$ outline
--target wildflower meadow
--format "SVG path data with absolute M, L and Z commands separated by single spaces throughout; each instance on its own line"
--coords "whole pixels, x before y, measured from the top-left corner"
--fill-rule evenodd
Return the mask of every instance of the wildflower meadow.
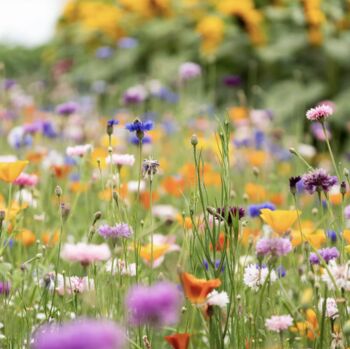
M 294 349 L 350 348 L 350 180 L 349 27 L 350 1 L 292 0 L 196 1 L 144 0 L 73 0 L 65 2 L 51 40 L 40 47 L 30 48 L 0 45 L 0 349 Z

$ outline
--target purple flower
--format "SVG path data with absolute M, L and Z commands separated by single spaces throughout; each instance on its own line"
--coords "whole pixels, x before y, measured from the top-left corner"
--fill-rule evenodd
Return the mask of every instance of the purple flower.
M 336 232 L 332 230 L 328 230 L 327 232 L 327 236 L 331 241 L 331 242 L 335 243 L 337 240 L 337 236 Z
M 304 187 L 305 190 L 311 194 L 312 194 L 316 191 L 321 191 L 328 192 L 331 188 L 333 186 L 337 183 L 337 177 L 329 175 L 324 169 L 320 168 L 321 169 L 316 169 L 311 171 L 308 173 L 303 175 L 302 179 Z
M 345 207 L 344 210 L 344 216 L 345 218 L 350 220 L 350 205 L 349 205 Z
M 103 320 L 81 319 L 75 321 L 69 322 L 62 325 L 45 325 L 39 328 L 34 335 L 32 346 L 33 349 L 106 349 L 119 349 L 124 348 L 126 336 L 123 330 L 113 322 Z
M 2 282 L 0 282 L 0 294 L 3 295 L 9 295 L 11 289 L 11 285 L 10 282 L 6 281 Z
M 133 230 L 132 229 L 128 224 L 124 223 L 119 223 L 114 226 L 110 226 L 106 224 L 100 226 L 98 230 L 98 233 L 105 238 L 114 238 L 112 239 L 121 238 L 129 238 L 133 234 Z
M 132 136 L 131 136 L 129 140 L 131 144 L 138 145 L 139 145 L 140 141 L 138 137 L 134 135 Z M 148 144 L 152 143 L 152 141 L 151 137 L 145 135 L 142 139 L 142 141 L 141 139 L 142 144 Z
M 275 205 L 269 202 L 264 202 L 266 203 L 257 204 L 248 206 L 248 212 L 250 217 L 259 217 L 261 212 L 260 211 L 265 208 L 273 211 L 276 209 Z
M 316 253 L 310 253 L 309 260 L 309 261 L 312 265 L 319 264 L 320 261 L 319 260 L 318 255 L 317 257 Z
M 277 269 L 277 274 L 279 278 L 282 278 L 286 276 L 286 269 L 282 266 L 284 265 L 280 265 Z
M 228 75 L 223 78 L 223 84 L 227 86 L 228 87 L 236 87 L 241 85 L 242 81 L 242 79 L 237 75 Z
M 330 247 L 332 248 L 326 247 L 328 248 L 325 248 L 318 250 L 319 255 L 321 256 L 324 261 L 328 264 L 330 260 L 337 259 L 340 255 L 340 254 L 336 247 Z M 309 259 L 310 263 L 313 264 L 319 264 L 320 262 L 319 257 L 315 254 L 317 253 L 311 253 Z
M 129 291 L 126 297 L 125 305 L 129 312 L 129 321 L 135 326 L 147 324 L 157 327 L 163 326 L 167 326 L 176 324 L 179 318 L 180 309 L 182 305 L 182 297 L 176 285 L 168 282 L 160 282 L 151 286 L 135 285 Z
M 100 59 L 106 59 L 112 56 L 113 54 L 113 49 L 111 47 L 107 46 L 101 46 L 103 47 L 99 47 L 96 52 L 96 57 Z
M 197 63 L 189 62 L 184 62 L 179 68 L 179 76 L 182 81 L 192 80 L 193 79 L 201 75 L 201 67 Z
M 119 40 L 117 44 L 119 48 L 124 49 L 130 49 L 135 47 L 139 44 L 138 43 L 137 39 L 130 37 L 124 37 Z
M 215 208 L 217 209 L 209 208 L 207 210 L 208 212 L 213 215 L 220 220 L 224 220 L 226 221 L 228 225 L 232 225 L 236 219 L 239 220 L 245 216 L 245 211 L 243 208 L 237 207 L 231 207 L 225 208 L 227 207 L 223 207 L 221 208 Z
M 282 256 L 286 255 L 292 250 L 292 246 L 290 240 L 286 238 L 262 238 L 257 242 L 256 247 L 256 251 L 258 255 L 265 256 L 269 255 L 276 256 Z
M 137 104 L 141 103 L 146 100 L 147 96 L 147 92 L 144 86 L 140 85 L 136 85 L 136 86 L 131 87 L 126 90 L 123 95 L 123 100 L 124 104 Z
M 56 113 L 63 116 L 68 116 L 77 112 L 78 108 L 78 104 L 74 102 L 68 102 L 61 104 L 56 107 Z
M 125 127 L 125 128 L 131 132 L 143 132 L 151 130 L 154 126 L 153 121 L 149 120 L 143 121 L 137 119 L 132 123 L 127 123 Z

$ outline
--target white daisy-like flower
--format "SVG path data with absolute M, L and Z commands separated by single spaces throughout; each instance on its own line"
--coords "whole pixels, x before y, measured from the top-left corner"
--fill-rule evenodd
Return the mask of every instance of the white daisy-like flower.
M 207 295 L 207 304 L 213 306 L 217 306 L 221 308 L 225 308 L 229 302 L 229 298 L 226 292 L 225 291 L 219 292 L 215 290 L 212 291 L 212 292 Z
M 264 284 L 270 272 L 270 278 L 269 276 L 270 282 L 274 282 L 277 280 L 277 276 L 275 271 L 273 270 L 269 271 L 269 269 L 268 268 L 264 266 L 260 267 L 259 266 L 254 264 L 250 264 L 245 268 L 243 280 L 244 280 L 244 284 L 255 291 L 258 291 L 260 287 Z
M 338 317 L 339 315 L 339 313 L 336 301 L 334 298 L 327 298 L 326 303 L 326 310 L 325 315 L 329 318 L 334 319 Z M 318 305 L 319 310 L 321 313 L 323 309 L 324 299 L 324 298 L 321 298 Z

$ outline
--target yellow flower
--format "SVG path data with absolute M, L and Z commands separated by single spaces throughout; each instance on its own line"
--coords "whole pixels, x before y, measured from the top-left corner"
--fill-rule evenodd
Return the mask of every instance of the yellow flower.
M 348 253 L 350 253 L 350 245 L 346 245 L 345 247 L 345 251 Z
M 201 49 L 204 54 L 213 54 L 216 50 L 220 43 L 222 42 L 224 33 L 224 23 L 219 17 L 215 16 L 205 16 L 198 24 L 196 30 L 201 36 L 202 40 L 202 45 Z
M 277 210 L 273 211 L 269 209 L 261 209 L 261 213 L 260 217 L 273 229 L 273 231 L 280 235 L 284 234 L 286 232 L 290 229 L 297 219 L 298 215 L 297 210 Z
M 14 162 L 1 162 L 0 165 L 0 180 L 2 180 L 8 183 L 11 183 L 18 177 L 25 167 L 29 162 L 27 161 L 16 161 Z

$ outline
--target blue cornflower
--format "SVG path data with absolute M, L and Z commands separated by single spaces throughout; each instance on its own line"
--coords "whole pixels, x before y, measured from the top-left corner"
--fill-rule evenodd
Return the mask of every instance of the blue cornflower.
M 140 119 L 136 119 L 133 123 L 130 123 L 126 124 L 125 128 L 131 132 L 137 132 L 135 133 L 148 131 L 152 129 L 153 129 L 154 126 L 153 121 L 149 120 L 143 121 L 145 122 L 138 120 Z
M 284 265 L 280 265 L 277 269 L 277 274 L 279 278 L 285 277 L 286 275 L 286 269 L 282 266 Z
M 134 135 L 130 137 L 130 140 L 129 138 L 131 144 L 138 145 L 140 144 L 140 141 L 138 137 Z M 151 137 L 147 136 L 144 136 L 141 141 L 143 145 L 144 144 L 148 144 L 152 143 L 152 141 Z
M 257 204 L 248 206 L 248 212 L 250 217 L 259 217 L 261 212 L 260 213 L 261 209 L 269 209 L 273 211 L 276 209 L 275 205 L 269 202 L 264 202 L 266 203 Z
M 336 232 L 332 230 L 328 230 L 327 232 L 327 236 L 331 241 L 331 242 L 335 243 L 337 240 L 337 236 Z
M 54 138 L 58 136 L 58 134 L 54 128 L 53 124 L 49 121 L 44 121 L 42 125 L 42 132 L 45 137 L 50 138 Z
M 256 131 L 254 135 L 255 145 L 257 149 L 261 149 L 263 145 L 263 144 L 265 141 L 265 134 L 261 131 Z
M 207 271 L 209 268 L 209 264 L 207 260 L 205 258 L 203 261 L 203 265 Z M 219 259 L 218 258 L 215 262 L 215 268 L 217 271 L 220 266 L 221 260 Z M 225 268 L 224 265 L 222 265 L 221 270 L 221 272 L 224 272 Z

